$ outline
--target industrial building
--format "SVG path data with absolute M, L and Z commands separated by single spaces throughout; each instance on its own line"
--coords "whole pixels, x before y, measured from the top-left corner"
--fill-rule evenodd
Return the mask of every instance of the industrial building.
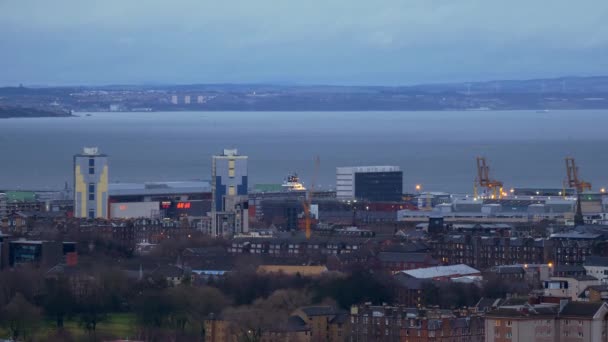
M 175 218 L 183 216 L 198 217 L 206 216 L 211 210 L 211 187 L 209 181 L 175 181 L 169 182 L 127 183 L 109 183 L 109 210 L 111 218 Z
M 76 253 L 76 242 L 39 241 L 20 239 L 18 240 L 8 241 L 8 252 L 5 256 L 9 258 L 3 264 L 11 267 L 15 267 L 21 265 L 27 265 L 51 267 L 65 260 L 67 256 L 74 258 Z
M 108 182 L 109 176 L 108 159 L 107 155 L 99 153 L 98 147 L 85 147 L 81 154 L 75 155 L 73 159 L 74 163 L 74 217 L 83 218 L 108 218 Z
M 419 210 L 400 210 L 397 215 L 399 221 L 421 222 L 426 221 L 429 217 L 439 215 L 447 222 L 469 221 L 474 222 L 519 222 L 540 221 L 544 219 L 550 219 L 565 222 L 573 219 L 576 205 L 576 200 L 572 198 L 564 199 L 560 197 L 554 198 L 538 198 L 532 199 L 528 197 L 517 199 L 512 197 L 501 199 L 484 199 L 469 197 L 453 197 L 450 202 L 437 204 L 432 207 L 424 207 Z
M 336 184 L 337 198 L 343 200 L 351 200 L 388 201 L 399 201 L 402 199 L 403 183 L 403 174 L 398 166 L 362 166 L 360 167 L 338 167 L 336 170 Z

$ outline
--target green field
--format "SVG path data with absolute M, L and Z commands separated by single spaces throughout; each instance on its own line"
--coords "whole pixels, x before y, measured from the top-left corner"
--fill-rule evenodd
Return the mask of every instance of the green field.
M 135 339 L 136 330 L 135 317 L 132 313 L 116 313 L 108 315 L 107 320 L 97 325 L 96 332 L 96 336 L 102 339 L 112 338 L 117 339 Z M 69 332 L 75 341 L 89 341 L 93 340 L 87 335 L 86 331 L 79 326 L 76 319 L 70 319 L 65 321 L 64 325 L 64 329 Z M 53 335 L 57 332 L 54 321 L 45 321 L 43 325 L 35 334 L 34 341 L 44 341 L 47 336 Z M 9 338 L 9 333 L 5 330 L 0 330 L 0 338 Z

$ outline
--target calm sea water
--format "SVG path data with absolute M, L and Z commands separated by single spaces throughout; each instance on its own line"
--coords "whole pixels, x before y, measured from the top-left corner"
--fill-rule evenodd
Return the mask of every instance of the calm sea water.
M 543 113 L 527 111 L 407 112 L 172 112 L 140 113 L 94 113 L 90 116 L 67 118 L 0 119 L 0 188 L 53 189 L 62 188 L 65 181 L 71 182 L 72 155 L 79 152 L 82 146 L 97 146 L 111 157 L 110 181 L 142 181 L 210 179 L 211 155 L 225 148 L 238 148 L 241 154 L 249 155 L 250 183 L 281 183 L 288 172 L 297 171 L 305 183 L 310 183 L 314 167 L 313 156 L 318 155 L 321 161 L 317 183 L 324 188 L 334 187 L 336 166 L 369 165 L 400 165 L 404 173 L 404 190 L 413 190 L 415 184 L 421 183 L 425 190 L 463 192 L 470 192 L 475 178 L 475 156 L 482 155 L 488 159 L 492 177 L 504 181 L 507 186 L 560 187 L 565 176 L 564 156 L 575 156 L 583 179 L 593 182 L 595 189 L 608 185 L 608 134 L 608 111 L 554 111 Z

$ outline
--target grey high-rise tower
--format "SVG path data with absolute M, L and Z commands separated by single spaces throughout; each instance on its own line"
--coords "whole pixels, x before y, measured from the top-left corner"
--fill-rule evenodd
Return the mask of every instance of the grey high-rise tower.
M 247 201 L 248 185 L 248 172 L 247 165 L 248 157 L 239 155 L 237 149 L 225 149 L 221 155 L 214 155 L 212 159 L 212 227 L 209 233 L 214 236 L 227 236 L 248 231 L 248 205 Z
M 248 184 L 248 167 L 247 169 L 248 156 L 239 155 L 237 149 L 224 149 L 222 155 L 214 155 L 212 159 L 212 188 L 213 210 L 218 211 L 224 211 L 227 209 L 226 204 L 226 198 L 230 196 L 246 196 Z

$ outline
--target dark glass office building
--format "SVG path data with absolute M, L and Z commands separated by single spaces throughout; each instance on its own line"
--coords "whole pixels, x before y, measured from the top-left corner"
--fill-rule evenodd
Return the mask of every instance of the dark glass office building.
M 381 202 L 382 201 L 400 201 L 402 197 L 403 181 L 403 175 L 402 171 L 391 171 L 387 172 L 358 172 L 354 174 L 354 189 L 356 199 Z

